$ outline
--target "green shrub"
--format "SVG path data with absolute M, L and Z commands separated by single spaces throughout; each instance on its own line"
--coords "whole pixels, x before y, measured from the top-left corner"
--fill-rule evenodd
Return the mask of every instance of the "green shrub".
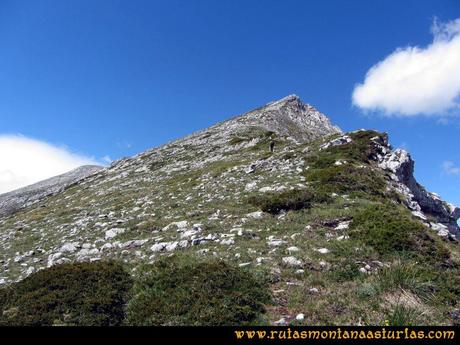
M 332 280 L 337 282 L 341 282 L 350 281 L 362 276 L 362 273 L 359 272 L 359 265 L 351 260 L 347 259 L 339 263 L 333 265 L 330 271 L 327 272 L 328 277 Z
M 314 203 L 319 203 L 331 201 L 331 197 L 324 193 L 314 193 L 309 190 L 290 190 L 278 193 L 269 193 L 253 196 L 249 199 L 249 203 L 259 208 L 263 211 L 273 214 L 277 214 L 283 210 L 285 211 L 296 210 L 311 208 Z
M 378 292 L 374 284 L 368 283 L 364 282 L 366 283 L 364 283 L 357 287 L 356 292 L 356 293 L 359 298 L 366 299 L 371 298 L 377 295 Z
M 221 261 L 200 261 L 186 257 L 175 257 L 161 259 L 152 265 L 146 266 L 142 272 L 140 280 L 134 285 L 134 297 L 129 303 L 127 309 L 127 324 L 132 325 L 239 325 L 254 322 L 264 310 L 264 303 L 269 302 L 270 298 L 265 285 L 253 275 L 239 267 L 234 267 Z
M 36 272 L 25 279 L 0 290 L 0 325 L 12 325 L 31 326 L 59 324 L 96 326 L 115 325 L 121 324 L 124 318 L 124 308 L 132 282 L 129 274 L 124 271 L 121 265 L 111 262 L 98 262 L 94 263 L 77 263 L 60 265 Z

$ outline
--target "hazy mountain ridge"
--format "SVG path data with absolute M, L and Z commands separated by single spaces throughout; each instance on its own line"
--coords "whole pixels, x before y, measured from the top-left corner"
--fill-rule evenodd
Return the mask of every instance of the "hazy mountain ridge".
M 31 185 L 8 192 L 0 195 L 0 216 L 3 216 L 11 214 L 24 207 L 27 207 L 37 202 L 50 195 L 58 193 L 62 191 L 67 187 L 78 182 L 102 169 L 102 166 L 90 165 L 85 165 L 63 174 L 35 183 Z

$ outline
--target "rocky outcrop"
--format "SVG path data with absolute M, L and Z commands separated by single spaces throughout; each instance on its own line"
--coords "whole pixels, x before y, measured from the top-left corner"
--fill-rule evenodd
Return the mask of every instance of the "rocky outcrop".
M 390 172 L 395 188 L 406 197 L 407 205 L 413 212 L 413 214 L 425 221 L 442 236 L 446 236 L 452 234 L 458 237 L 460 234 L 460 229 L 456 221 L 460 218 L 460 208 L 441 200 L 439 196 L 434 193 L 428 192 L 423 186 L 418 183 L 414 177 L 414 162 L 409 153 L 403 149 L 389 150 L 381 159 L 379 163 L 380 167 Z
M 103 167 L 92 165 L 85 165 L 64 174 L 56 176 L 46 180 L 0 195 L 0 216 L 4 216 L 9 215 L 24 207 L 29 206 L 41 200 L 47 196 L 58 193 L 67 187 L 101 170 Z

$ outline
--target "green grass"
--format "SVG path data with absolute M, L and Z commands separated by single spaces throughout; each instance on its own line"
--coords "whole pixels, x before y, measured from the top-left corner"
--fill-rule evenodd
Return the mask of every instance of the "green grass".
M 413 308 L 408 307 L 402 304 L 398 304 L 387 314 L 386 318 L 388 326 L 409 326 L 418 325 L 419 323 L 418 319 L 419 319 L 420 312 Z
M 410 291 L 420 297 L 428 298 L 434 289 L 434 285 L 425 274 L 424 269 L 419 267 L 413 263 L 405 263 L 398 261 L 389 267 L 385 267 L 378 272 L 376 285 L 379 291 L 385 292 L 388 291 L 405 290 Z

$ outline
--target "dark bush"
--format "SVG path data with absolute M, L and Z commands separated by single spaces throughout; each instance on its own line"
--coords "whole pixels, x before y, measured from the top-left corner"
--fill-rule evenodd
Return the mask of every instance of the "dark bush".
M 124 308 L 132 282 L 128 273 L 124 271 L 121 265 L 113 262 L 97 262 L 93 263 L 77 263 L 60 265 L 36 272 L 23 280 L 0 290 L 0 325 L 13 325 L 30 326 L 63 324 L 85 326 L 105 326 L 121 324 L 124 318 Z
M 232 266 L 221 261 L 198 261 L 185 257 L 171 257 L 161 259 L 154 264 L 146 267 L 141 278 L 134 286 L 134 298 L 128 303 L 127 314 L 127 324 L 132 325 L 239 325 L 254 322 L 264 310 L 264 304 L 270 301 L 266 286 L 254 276 L 241 268 Z
M 273 214 L 277 214 L 283 210 L 285 211 L 306 209 L 311 207 L 315 203 L 330 202 L 331 197 L 324 193 L 314 193 L 309 190 L 290 190 L 285 192 L 275 193 L 268 193 L 250 197 L 248 202 L 264 211 Z

